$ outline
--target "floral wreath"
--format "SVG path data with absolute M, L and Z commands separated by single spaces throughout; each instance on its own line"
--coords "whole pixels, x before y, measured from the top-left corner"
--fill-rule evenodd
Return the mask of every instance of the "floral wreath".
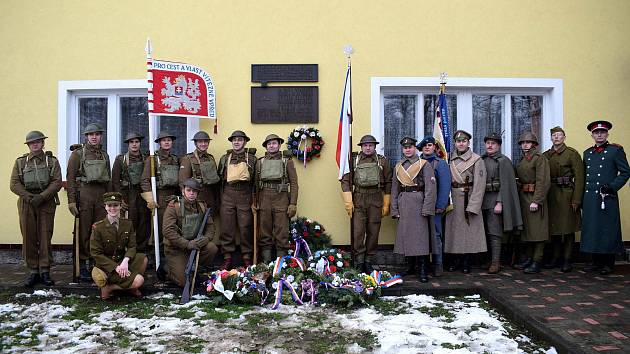
M 315 158 L 319 158 L 323 147 L 325 143 L 320 134 L 319 130 L 312 127 L 302 126 L 304 127 L 298 127 L 292 131 L 289 135 L 286 143 L 288 148 L 294 156 L 296 156 L 299 160 L 304 162 L 304 167 L 310 161 Z

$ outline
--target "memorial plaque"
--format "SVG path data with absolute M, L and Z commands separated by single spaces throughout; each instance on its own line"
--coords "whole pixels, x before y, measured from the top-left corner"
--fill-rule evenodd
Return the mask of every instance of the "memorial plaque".
M 252 82 L 260 82 L 264 84 L 268 82 L 318 82 L 318 64 L 252 64 Z
M 284 86 L 282 87 L 251 87 L 251 123 L 318 123 L 318 87 L 314 86 Z

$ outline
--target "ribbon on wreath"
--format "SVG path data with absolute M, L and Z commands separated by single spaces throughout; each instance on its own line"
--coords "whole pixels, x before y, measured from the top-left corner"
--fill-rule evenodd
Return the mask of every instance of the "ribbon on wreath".
M 327 290 L 328 288 L 339 289 L 344 289 L 353 291 L 358 294 L 362 293 L 364 290 L 364 288 L 360 280 L 353 280 L 355 281 L 343 282 L 345 283 L 339 285 L 335 285 L 329 282 L 325 282 L 323 281 L 319 283 L 324 286 Z
M 317 263 L 316 264 L 316 271 L 318 274 L 327 275 L 332 274 L 332 272 L 330 268 L 329 261 L 326 256 L 321 256 Z
M 279 307 L 282 299 L 282 294 L 284 286 L 290 291 L 293 299 L 295 303 L 299 305 L 303 305 L 302 301 L 293 287 L 290 282 L 286 281 L 283 277 L 276 282 L 277 286 L 275 296 L 275 300 L 272 309 L 275 310 Z
M 316 300 L 318 293 L 317 283 L 316 283 L 311 279 L 305 279 L 307 280 L 302 280 L 301 285 L 302 290 L 300 300 L 304 301 L 304 299 L 305 295 L 310 296 L 310 300 L 309 303 L 312 305 L 316 304 Z
M 299 145 L 298 143 L 298 152 L 300 152 L 300 148 L 302 145 L 303 142 L 304 144 L 303 157 L 303 164 L 305 169 L 307 166 L 307 141 L 308 137 L 306 133 L 306 127 L 304 127 L 301 133 Z
M 365 290 L 368 295 L 371 295 L 376 289 L 378 287 L 387 288 L 396 284 L 402 283 L 403 282 L 402 278 L 398 275 L 392 277 L 386 281 L 382 281 L 382 273 L 376 270 L 375 270 L 369 275 L 376 281 L 377 287 L 367 287 Z
M 214 275 L 213 278 L 215 279 L 211 279 L 208 285 L 207 290 L 210 291 L 214 290 L 224 295 L 227 299 L 231 301 L 236 292 L 229 290 L 225 289 L 220 275 Z
M 307 258 L 312 256 L 312 253 L 308 244 L 304 239 L 302 235 L 299 235 L 297 229 L 293 228 L 291 232 L 292 234 L 293 241 L 295 242 L 295 250 L 294 255 L 295 257 L 299 257 L 300 253 L 301 252 L 303 247 L 306 254 Z
M 274 263 L 274 269 L 273 267 L 272 277 L 277 276 L 279 276 L 282 270 L 283 266 L 286 262 L 288 260 L 295 260 L 298 265 L 298 266 L 302 272 L 305 270 L 304 264 L 300 258 L 291 256 L 285 256 L 281 257 L 278 257 Z
M 260 306 L 262 306 L 264 305 L 269 294 L 269 292 L 264 284 L 255 284 L 255 283 L 251 285 L 251 288 L 255 289 L 260 295 L 261 297 L 261 301 Z

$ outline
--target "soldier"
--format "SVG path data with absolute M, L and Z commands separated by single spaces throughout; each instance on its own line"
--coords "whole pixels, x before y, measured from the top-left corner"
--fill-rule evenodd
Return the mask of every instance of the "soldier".
M 73 215 L 79 217 L 80 231 L 79 243 L 80 271 L 80 280 L 91 282 L 92 278 L 86 264 L 90 257 L 90 243 L 91 225 L 105 217 L 106 213 L 102 205 L 102 195 L 112 190 L 110 170 L 110 161 L 107 152 L 102 148 L 101 141 L 104 130 L 101 126 L 95 123 L 91 123 L 86 126 L 84 133 L 87 142 L 73 151 L 69 159 L 67 169 L 67 182 L 68 208 Z
M 490 244 L 491 262 L 488 272 L 492 274 L 500 272 L 501 243 L 509 243 L 513 241 L 514 233 L 522 230 L 523 224 L 515 179 L 514 168 L 510 159 L 501 153 L 502 138 L 499 134 L 493 133 L 483 138 L 486 152 L 482 156 L 486 170 L 486 188 L 482 204 L 482 210 L 487 240 Z
M 252 222 L 253 195 L 255 191 L 255 181 L 256 149 L 245 147 L 250 138 L 242 131 L 236 130 L 228 138 L 232 145 L 232 149 L 228 150 L 220 159 L 218 171 L 222 181 L 221 205 L 220 210 L 221 224 L 220 243 L 224 259 L 221 269 L 230 269 L 232 265 L 232 254 L 235 250 L 237 237 L 239 240 L 244 267 L 252 264 L 253 241 Z
M 610 274 L 613 270 L 615 259 L 615 254 L 623 251 L 623 247 L 619 203 L 617 193 L 627 182 L 630 177 L 630 169 L 623 146 L 608 142 L 608 131 L 613 128 L 609 121 L 594 121 L 587 126 L 596 145 L 585 150 L 583 158 L 586 168 L 586 179 L 585 192 L 583 198 L 583 221 L 580 248 L 581 252 L 592 253 L 593 264 L 585 268 L 586 271 L 598 271 L 603 275 Z
M 543 154 L 548 159 L 550 167 L 551 185 L 548 197 L 550 228 L 550 235 L 552 239 L 552 257 L 550 263 L 543 268 L 551 269 L 561 264 L 561 272 L 568 272 L 572 271 L 571 258 L 572 250 L 576 232 L 581 230 L 581 218 L 580 209 L 584 188 L 584 166 L 579 153 L 574 149 L 565 145 L 565 131 L 560 127 L 555 127 L 550 130 L 553 146 Z
M 173 141 L 177 138 L 166 131 L 161 131 L 155 141 L 160 146 L 159 150 L 155 152 L 155 164 L 156 188 L 157 202 L 153 198 L 151 180 L 151 161 L 149 158 L 144 166 L 141 180 L 142 196 L 147 203 L 147 207 L 152 210 L 157 209 L 158 221 L 158 230 L 163 230 L 163 218 L 167 204 L 179 194 L 179 183 L 178 179 L 179 169 L 179 158 L 171 152 Z M 158 274 L 161 280 L 164 279 L 163 263 L 158 270 Z M 163 236 L 159 231 L 159 243 L 162 244 Z M 160 252 L 163 253 L 162 247 Z
M 435 152 L 436 148 L 435 138 L 431 136 L 427 136 L 416 146 L 422 153 L 421 158 L 428 161 L 433 168 L 437 184 L 437 194 L 435 214 L 433 218 L 435 227 L 434 237 L 431 241 L 433 260 L 433 275 L 437 277 L 441 276 L 443 271 L 443 262 L 442 258 L 443 252 L 442 232 L 443 214 L 449 203 L 449 199 L 451 187 L 451 177 L 449 167 L 447 162 L 437 156 Z M 469 266 L 465 265 L 463 269 L 467 274 L 470 271 Z
M 216 215 L 216 209 L 220 177 L 217 172 L 217 165 L 214 156 L 208 150 L 211 139 L 207 132 L 203 131 L 199 131 L 194 135 L 192 139 L 196 147 L 195 151 L 184 156 L 181 160 L 181 164 L 179 172 L 179 183 L 183 184 L 187 179 L 192 178 L 201 184 L 202 188 L 199 194 L 199 200 L 204 202 L 212 211 Z
M 199 265 L 210 267 L 218 250 L 217 246 L 212 241 L 215 231 L 212 216 L 208 217 L 202 237 L 197 235 L 207 207 L 203 201 L 197 199 L 202 187 L 195 179 L 188 179 L 183 183 L 181 191 L 183 196 L 170 203 L 164 215 L 164 225 L 163 229 L 165 250 L 168 267 L 168 278 L 182 288 L 185 284 L 185 272 L 190 250 L 199 249 Z
M 518 179 L 520 206 L 525 229 L 521 234 L 521 242 L 527 245 L 526 259 L 514 268 L 521 269 L 527 274 L 539 273 L 543 256 L 545 242 L 549 239 L 549 217 L 547 196 L 550 186 L 549 162 L 537 149 L 539 144 L 537 136 L 531 132 L 524 132 L 519 139 L 519 144 L 523 152 L 523 156 L 516 168 L 516 174 Z
M 43 152 L 46 137 L 41 131 L 31 131 L 26 136 L 25 142 L 30 152 L 16 159 L 11 176 L 10 188 L 12 192 L 19 196 L 18 203 L 18 212 L 22 237 L 22 252 L 26 265 L 29 269 L 29 275 L 24 286 L 31 287 L 41 281 L 45 285 L 50 286 L 55 284 L 50 276 L 50 268 L 53 263 L 51 241 L 53 235 L 54 219 L 56 208 L 59 203 L 57 192 L 61 189 L 61 174 L 59 162 L 50 152 Z
M 120 192 L 123 196 L 122 209 L 127 212 L 126 218 L 130 219 L 133 223 L 134 229 L 136 232 L 136 247 L 139 252 L 146 253 L 147 251 L 151 230 L 150 212 L 140 195 L 142 191 L 140 185 L 145 163 L 147 156 L 140 151 L 141 140 L 145 138 L 141 134 L 134 132 L 129 132 L 126 136 L 124 142 L 128 144 L 128 150 L 125 154 L 121 154 L 116 157 L 113 164 L 112 173 L 112 187 L 115 192 Z
M 431 240 L 434 236 L 435 229 L 432 225 L 432 219 L 435 214 L 435 208 L 437 196 L 436 180 L 432 165 L 425 160 L 418 157 L 415 146 L 416 140 L 407 136 L 400 141 L 403 153 L 403 159 L 397 163 L 394 169 L 394 174 L 391 191 L 393 196 L 391 208 L 392 218 L 398 219 L 398 223 L 394 248 L 394 253 L 403 254 L 407 259 L 412 271 L 415 258 L 419 258 L 419 277 L 421 282 L 426 283 L 428 279 L 428 256 L 431 252 L 430 248 Z
M 348 215 L 352 217 L 354 228 L 353 241 L 354 245 L 353 256 L 357 267 L 368 273 L 372 271 L 372 265 L 375 260 L 382 217 L 389 214 L 392 174 L 391 168 L 387 158 L 376 153 L 376 145 L 380 143 L 371 135 L 364 135 L 357 145 L 361 147 L 361 152 L 352 154 L 351 166 L 354 170 L 354 181 L 350 181 L 350 173 L 343 174 L 341 181 L 342 196 Z
M 275 134 L 269 134 L 261 145 L 267 150 L 264 156 L 258 159 L 256 166 L 256 184 L 258 192 L 254 204 L 260 211 L 259 217 L 260 223 L 260 247 L 262 251 L 262 258 L 264 263 L 269 263 L 272 259 L 271 253 L 275 243 L 277 257 L 286 255 L 289 248 L 289 220 L 296 215 L 298 194 L 298 179 L 291 153 L 287 151 L 280 152 L 280 147 L 285 141 Z
M 469 255 L 487 251 L 487 247 L 482 212 L 482 205 L 486 184 L 486 170 L 484 162 L 480 155 L 475 154 L 470 148 L 471 135 L 467 131 L 459 130 L 454 133 L 455 153 L 451 155 L 449 166 L 452 178 L 452 193 L 453 210 L 446 215 L 445 247 L 444 252 L 461 256 L 462 269 L 464 273 L 470 273 L 470 264 Z M 456 266 L 452 265 L 449 271 L 455 271 Z
M 140 298 L 142 295 L 139 289 L 144 282 L 144 275 L 147 265 L 147 259 L 144 254 L 136 251 L 136 237 L 132 220 L 120 218 L 121 205 L 123 201 L 122 194 L 117 192 L 104 193 L 102 198 L 107 214 L 105 218 L 92 225 L 92 231 L 90 248 L 92 256 L 97 263 L 92 270 L 92 277 L 97 286 L 101 289 L 101 299 L 107 300 L 113 291 L 122 289 L 129 290 L 132 295 Z

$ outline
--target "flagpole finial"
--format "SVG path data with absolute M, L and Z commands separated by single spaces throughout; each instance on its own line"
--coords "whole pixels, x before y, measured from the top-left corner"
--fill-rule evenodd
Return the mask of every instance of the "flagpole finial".
M 346 58 L 350 58 L 353 53 L 354 53 L 354 49 L 352 45 L 350 44 L 348 44 L 343 48 L 344 54 L 348 57 Z
M 152 52 L 152 47 L 150 38 L 147 38 L 146 46 L 145 47 L 145 51 L 147 54 L 147 56 L 151 56 Z
M 446 72 L 441 72 L 440 75 L 440 84 L 442 85 L 446 85 L 447 81 L 448 73 Z

